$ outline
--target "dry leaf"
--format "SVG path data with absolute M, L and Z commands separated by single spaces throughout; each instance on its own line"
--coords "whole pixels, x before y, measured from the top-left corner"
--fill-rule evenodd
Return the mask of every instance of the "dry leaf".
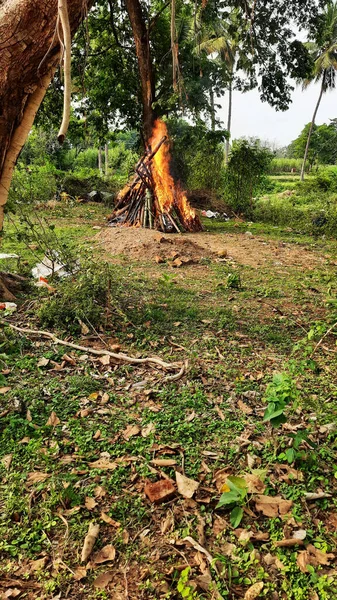
M 249 587 L 249 588 L 246 592 L 244 598 L 244 600 L 255 600 L 260 594 L 264 586 L 264 582 L 258 582 Z
M 97 469 L 106 470 L 113 470 L 117 468 L 117 463 L 107 460 L 109 459 L 101 458 L 96 461 L 92 462 L 89 463 L 89 467 Z
M 27 409 L 26 416 L 27 421 L 32 422 L 32 417 L 30 409 Z
M 260 495 L 255 498 L 256 510 L 263 513 L 266 516 L 273 518 L 287 514 L 293 505 L 293 501 L 283 499 L 282 497 L 277 496 L 273 497 L 269 496 Z
M 248 487 L 248 493 L 256 493 L 261 494 L 265 491 L 266 487 L 262 480 L 259 478 L 257 474 L 251 473 L 252 474 L 247 474 L 243 477 Z
M 60 424 L 60 420 L 59 419 L 54 411 L 52 411 L 46 424 L 48 426 L 56 426 Z
M 88 510 L 92 510 L 97 506 L 97 502 L 91 497 L 86 497 L 85 500 L 85 506 Z
M 128 531 L 125 528 L 122 533 L 122 538 L 123 542 L 125 545 L 129 543 L 130 536 Z M 146 531 L 151 531 L 149 530 L 144 530 L 140 536 L 142 537 Z
M 99 498 L 98 499 L 102 498 L 106 496 L 107 492 L 105 488 L 101 486 L 97 486 L 94 490 L 94 494 L 95 498 Z
M 81 557 L 81 562 L 85 562 L 87 560 L 91 553 L 99 533 L 99 529 L 100 529 L 99 525 L 92 523 L 89 524 L 88 532 L 85 538 L 82 550 Z
M 306 538 L 307 532 L 307 531 L 303 529 L 299 529 L 299 530 L 294 531 L 292 537 L 295 539 L 299 540 L 303 540 Z
M 118 522 L 113 519 L 105 513 L 103 511 L 100 516 L 102 520 L 106 523 L 112 526 L 117 528 L 120 527 L 120 522 Z
M 9 387 L 1 387 L 0 390 L 0 394 L 5 394 L 9 391 L 10 391 L 11 388 Z
M 165 466 L 172 466 L 177 464 L 176 460 L 174 459 L 154 459 L 150 461 L 150 463 L 156 466 L 164 467 Z
M 249 415 L 253 413 L 253 409 L 248 406 L 247 404 L 240 400 L 239 399 L 237 404 L 239 409 L 245 414 Z
M 12 454 L 7 454 L 9 455 L 5 455 L 1 460 L 1 461 L 3 465 L 6 470 L 9 470 L 10 467 L 12 462 L 13 456 Z
M 105 392 L 105 394 L 104 392 L 102 396 L 101 403 L 102 405 L 106 404 L 109 400 L 110 399 L 109 394 Z
M 44 481 L 51 476 L 50 474 L 39 472 L 29 472 L 27 478 L 27 485 L 30 486 L 35 484 L 36 483 L 40 483 Z
M 94 581 L 93 584 L 95 588 L 104 589 L 109 585 L 113 578 L 113 572 L 109 571 L 99 575 Z
M 100 363 L 104 366 L 106 366 L 110 365 L 110 357 L 109 355 L 105 355 L 103 356 L 102 356 L 98 359 Z
M 79 581 L 85 578 L 87 574 L 87 569 L 83 566 L 77 566 L 74 572 L 74 579 L 78 581 Z
M 192 498 L 199 486 L 199 482 L 194 480 L 190 479 L 176 471 L 175 473 L 176 477 L 177 488 L 179 493 L 186 498 Z
M 90 331 L 90 330 L 86 324 L 82 321 L 79 318 L 79 323 L 81 327 L 81 331 L 82 335 L 87 335 Z
M 303 540 L 294 538 L 285 538 L 285 539 L 278 541 L 273 542 L 273 545 L 276 547 L 292 547 L 298 545 L 303 545 Z
M 97 440 L 100 439 L 101 435 L 101 431 L 99 430 L 97 430 L 95 434 L 93 436 L 93 440 Z
M 50 361 L 46 357 L 42 357 L 38 360 L 37 365 L 37 367 L 44 367 L 48 365 Z
M 222 421 L 225 421 L 226 419 L 226 418 L 223 412 L 218 405 L 215 405 L 215 410 Z
M 329 565 L 329 562 L 334 558 L 334 554 L 331 553 L 327 554 L 316 548 L 310 543 L 305 550 L 298 553 L 297 558 L 297 564 L 300 570 L 304 573 L 308 571 L 307 567 L 310 565 L 314 567 L 321 565 Z
M 30 571 L 35 572 L 33 571 L 38 571 L 44 568 L 46 564 L 48 561 L 48 557 L 45 556 L 45 557 L 35 560 L 31 561 L 29 564 Z
M 93 565 L 101 564 L 105 562 L 112 561 L 115 559 L 116 553 L 115 548 L 111 545 L 106 545 L 99 551 L 94 555 L 92 562 Z
M 138 435 L 141 431 L 141 429 L 139 425 L 135 424 L 134 425 L 130 425 L 126 427 L 126 428 L 123 432 L 123 436 L 125 440 L 129 440 L 132 437 Z
M 160 525 L 161 532 L 163 535 L 169 531 L 171 531 L 173 529 L 174 525 L 174 517 L 172 511 L 168 511 L 166 516 L 164 520 L 161 523 L 161 527 Z
M 8 588 L 2 597 L 4 600 L 7 598 L 15 598 L 19 596 L 21 594 L 22 590 L 18 588 Z
M 185 421 L 188 422 L 192 422 L 196 416 L 196 412 L 193 410 L 190 414 L 186 416 Z
M 148 437 L 150 434 L 155 432 L 155 427 L 154 423 L 150 422 L 150 423 L 143 428 L 142 427 L 141 434 L 143 438 Z
M 101 395 L 100 394 L 99 392 L 94 392 L 90 394 L 88 398 L 90 401 L 94 401 L 98 399 L 97 398 Z

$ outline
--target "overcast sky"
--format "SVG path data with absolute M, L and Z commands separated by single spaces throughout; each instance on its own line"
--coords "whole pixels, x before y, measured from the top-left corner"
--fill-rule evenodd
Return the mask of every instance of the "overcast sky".
M 280 147 L 287 145 L 299 135 L 304 125 L 311 120 L 315 105 L 318 99 L 320 88 L 320 84 L 312 84 L 303 92 L 299 86 L 293 93 L 293 101 L 288 111 L 284 112 L 277 112 L 267 104 L 260 101 L 258 91 L 254 90 L 246 93 L 234 92 L 233 99 L 232 134 L 232 139 L 240 137 L 255 137 L 277 143 Z M 329 123 L 329 119 L 337 117 L 337 89 L 324 94 L 316 120 L 316 124 Z M 221 104 L 222 108 L 218 110 L 218 115 L 225 125 L 227 121 L 227 96 L 220 100 L 218 98 L 216 103 Z

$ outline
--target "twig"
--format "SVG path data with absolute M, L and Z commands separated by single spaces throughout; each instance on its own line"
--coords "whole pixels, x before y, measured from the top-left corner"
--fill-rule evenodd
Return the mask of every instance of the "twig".
M 136 365 L 141 364 L 156 365 L 162 368 L 162 369 L 171 371 L 176 369 L 180 366 L 176 363 L 167 363 L 156 357 L 138 358 L 131 357 L 123 353 L 116 353 L 106 350 L 99 350 L 80 345 L 65 341 L 56 337 L 55 335 L 50 332 L 25 328 L 21 328 L 7 322 L 10 327 L 15 330 L 22 333 L 43 337 L 46 337 L 54 341 L 54 343 L 62 345 L 76 349 L 86 353 L 90 353 L 98 356 L 107 355 L 119 361 Z M 185 370 L 185 363 L 178 373 L 174 376 L 176 379 L 178 374 L 180 378 Z
M 315 353 L 318 348 L 319 348 L 323 341 L 331 332 L 337 325 L 337 322 L 335 322 L 325 333 L 316 345 L 310 357 L 311 358 Z

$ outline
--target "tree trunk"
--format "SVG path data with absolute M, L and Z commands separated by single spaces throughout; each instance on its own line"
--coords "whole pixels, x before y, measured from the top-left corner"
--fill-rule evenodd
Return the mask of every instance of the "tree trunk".
M 141 91 L 143 111 L 143 131 L 146 142 L 151 136 L 152 130 L 155 118 L 155 112 L 152 105 L 155 99 L 155 87 L 154 72 L 152 64 L 148 30 L 146 26 L 145 20 L 139 0 L 125 0 L 126 8 L 129 16 L 134 38 L 140 78 L 141 86 Z
M 101 175 L 102 173 L 102 151 L 101 146 L 99 146 L 98 151 L 98 168 L 100 172 Z
M 323 73 L 321 86 L 320 93 L 315 109 L 309 130 L 308 135 L 303 161 L 301 171 L 300 180 L 302 181 L 304 180 L 305 168 L 306 163 L 310 144 L 311 137 L 317 114 L 324 91 L 325 87 L 325 73 Z
M 214 96 L 214 92 L 212 86 L 210 89 L 210 98 L 211 116 L 211 129 L 214 133 L 215 129 L 215 113 Z
M 0 231 L 3 226 L 3 215 L 13 171 L 17 160 L 54 72 L 59 62 L 60 46 L 55 30 L 57 17 L 57 2 L 49 0 L 0 0 Z M 83 0 L 68 0 L 68 8 L 71 31 L 74 32 L 85 15 Z
M 232 110 L 232 103 L 233 87 L 232 76 L 230 80 L 229 91 L 229 96 L 228 115 L 227 128 L 228 136 L 230 136 L 226 139 L 225 152 L 225 162 L 226 166 L 228 164 L 229 156 L 229 152 L 231 128 Z
M 105 144 L 105 175 L 107 178 L 108 174 L 109 159 L 108 152 L 108 144 Z

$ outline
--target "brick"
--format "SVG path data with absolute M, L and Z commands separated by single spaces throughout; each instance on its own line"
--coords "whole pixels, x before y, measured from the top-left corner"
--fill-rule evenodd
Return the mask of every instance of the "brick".
M 171 481 L 166 479 L 162 479 L 154 483 L 149 483 L 145 486 L 144 490 L 145 494 L 149 499 L 152 502 L 156 504 L 169 500 L 175 493 L 175 488 Z
M 178 258 L 177 258 L 172 262 L 172 266 L 176 268 L 180 268 L 183 264 L 182 260 L 181 260 Z
M 154 261 L 158 264 L 164 263 L 164 259 L 161 256 L 157 255 L 156 255 L 154 260 L 156 260 Z

